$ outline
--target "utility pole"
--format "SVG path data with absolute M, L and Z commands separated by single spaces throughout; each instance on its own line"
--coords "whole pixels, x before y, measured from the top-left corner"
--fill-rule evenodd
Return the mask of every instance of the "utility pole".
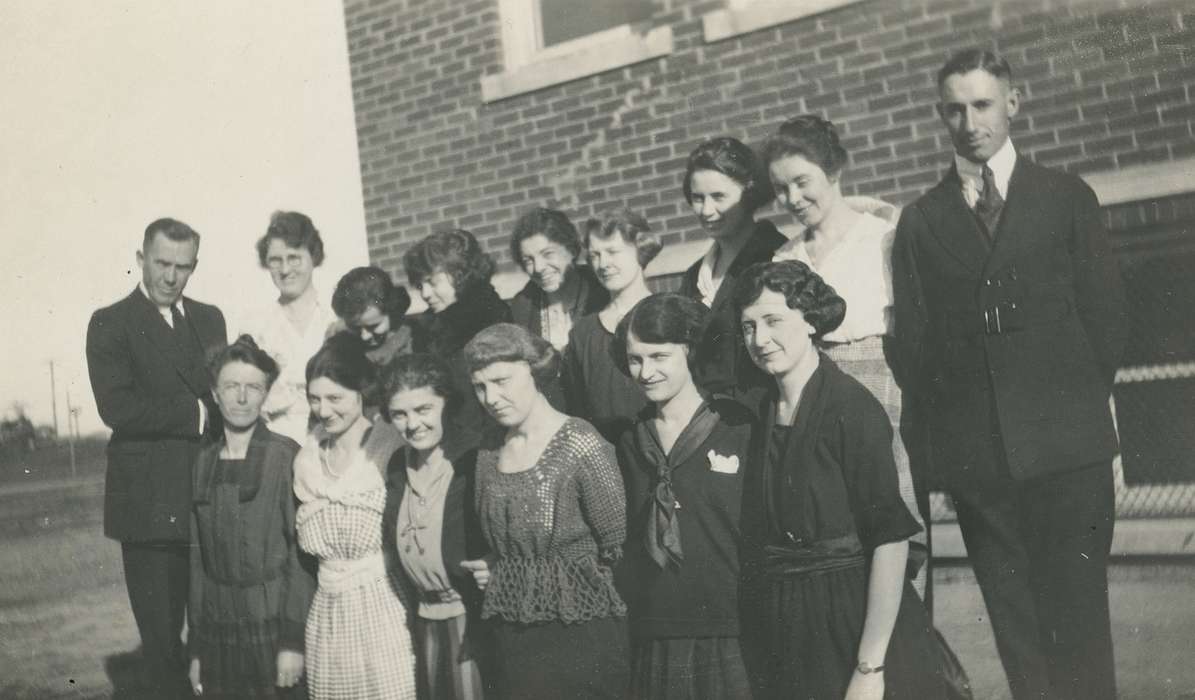
M 54 362 L 51 358 L 49 362 L 51 386 L 51 399 L 53 419 L 53 427 L 55 440 L 59 437 L 57 410 L 56 409 L 56 392 L 55 379 Z
M 68 434 L 71 474 L 72 478 L 77 477 L 77 472 L 75 442 L 75 432 L 72 428 L 76 410 L 71 404 L 69 384 L 66 391 L 66 398 L 68 414 Z

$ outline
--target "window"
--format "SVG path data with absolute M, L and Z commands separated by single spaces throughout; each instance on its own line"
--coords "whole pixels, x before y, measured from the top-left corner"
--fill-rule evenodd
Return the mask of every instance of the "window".
M 651 0 L 499 0 L 505 72 L 482 78 L 483 98 L 490 101 L 534 90 L 657 57 L 672 52 L 671 31 L 668 27 L 650 29 L 650 20 L 654 9 Z
M 725 0 L 726 8 L 708 13 L 702 17 L 704 39 L 709 43 L 832 10 L 861 0 Z

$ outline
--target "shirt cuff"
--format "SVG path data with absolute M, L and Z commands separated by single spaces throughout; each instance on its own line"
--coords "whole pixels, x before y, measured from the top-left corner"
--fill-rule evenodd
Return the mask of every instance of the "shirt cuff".
M 201 437 L 204 433 L 204 429 L 207 422 L 207 410 L 206 406 L 201 399 L 197 399 L 199 407 L 199 418 L 198 433 Z

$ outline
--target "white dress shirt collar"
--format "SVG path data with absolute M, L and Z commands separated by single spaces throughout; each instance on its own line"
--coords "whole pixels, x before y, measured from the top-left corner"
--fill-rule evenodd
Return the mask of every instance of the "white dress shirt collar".
M 153 304 L 168 325 L 173 328 L 173 321 L 171 312 L 169 306 L 159 306 L 150 296 L 144 284 L 144 281 L 139 281 L 138 286 L 139 291 Z M 173 305 L 179 311 L 180 315 L 185 316 L 185 310 L 181 294 Z
M 1011 139 L 1007 139 L 1004 144 L 986 163 L 991 168 L 996 187 L 1002 199 L 1007 199 L 1009 182 L 1016 162 L 1016 152 Z M 983 189 L 982 182 L 982 164 L 976 164 L 960 156 L 956 152 L 954 159 L 956 170 L 963 184 L 963 190 L 969 206 L 973 207 Z

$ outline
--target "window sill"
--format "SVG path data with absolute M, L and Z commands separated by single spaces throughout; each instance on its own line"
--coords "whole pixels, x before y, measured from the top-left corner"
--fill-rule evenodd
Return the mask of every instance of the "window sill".
M 634 34 L 587 46 L 574 52 L 542 59 L 510 71 L 482 77 L 481 82 L 483 101 L 487 103 L 526 93 L 670 54 L 673 48 L 671 27 L 659 27 L 643 35 Z
M 729 8 L 708 13 L 702 17 L 704 40 L 708 43 L 730 38 L 821 13 L 858 2 L 859 0 L 758 0 L 738 9 Z
M 1101 206 L 1105 206 L 1164 197 L 1191 192 L 1195 187 L 1195 157 L 1178 160 L 1125 168 L 1109 172 L 1088 173 L 1081 176 L 1096 193 Z

